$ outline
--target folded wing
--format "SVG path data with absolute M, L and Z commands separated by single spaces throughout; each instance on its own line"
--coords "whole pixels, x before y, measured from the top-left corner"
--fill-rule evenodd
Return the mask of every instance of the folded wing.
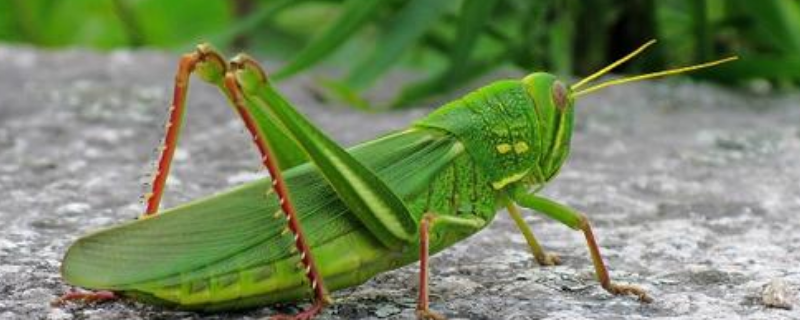
M 270 192 L 270 179 L 263 179 L 214 196 L 198 200 L 163 212 L 155 217 L 131 222 L 94 233 L 80 239 L 68 249 L 62 267 L 63 278 L 71 284 L 94 289 L 125 290 L 151 283 L 167 286 L 242 270 L 255 266 L 269 264 L 292 256 L 292 235 L 283 232 L 286 226 L 275 195 Z M 424 189 L 429 181 L 464 150 L 456 139 L 444 133 L 433 130 L 411 130 L 389 135 L 348 150 L 388 184 L 392 190 L 407 199 Z M 299 212 L 301 224 L 312 247 L 351 232 L 367 232 L 313 166 L 306 164 L 288 170 L 285 175 L 292 198 Z

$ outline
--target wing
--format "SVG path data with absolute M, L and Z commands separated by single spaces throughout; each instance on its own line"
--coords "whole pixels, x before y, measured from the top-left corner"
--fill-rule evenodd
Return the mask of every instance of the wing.
M 94 233 L 80 239 L 69 248 L 62 265 L 62 274 L 65 280 L 73 285 L 98 289 L 123 290 L 141 286 L 148 283 L 168 286 L 272 263 L 291 256 L 292 236 L 281 236 L 286 224 L 274 194 L 269 193 L 270 179 L 263 179 L 214 196 L 202 199 L 168 210 L 152 218 L 135 221 Z M 384 179 L 393 191 L 408 199 L 425 188 L 430 180 L 462 152 L 463 148 L 454 137 L 440 131 L 416 129 L 393 134 L 363 144 L 348 150 L 360 161 Z M 363 228 L 313 166 L 306 164 L 288 170 L 285 174 L 292 198 L 299 212 L 301 223 L 312 247 L 328 242 L 332 239 Z

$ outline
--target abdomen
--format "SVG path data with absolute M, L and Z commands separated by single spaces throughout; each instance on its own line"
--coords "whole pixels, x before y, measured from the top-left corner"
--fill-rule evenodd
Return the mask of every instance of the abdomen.
M 94 289 L 114 290 L 144 300 L 194 309 L 210 310 L 242 308 L 279 302 L 294 301 L 311 296 L 310 286 L 299 263 L 299 253 L 293 252 L 292 235 L 284 231 L 285 223 L 274 195 L 267 195 L 271 181 L 264 179 L 209 198 L 199 200 L 168 211 L 155 217 L 122 225 L 81 238 L 69 249 L 62 266 L 63 277 L 71 284 Z M 453 215 L 473 214 L 484 216 L 493 215 L 496 205 L 494 195 L 482 173 L 478 172 L 455 139 L 437 132 L 410 131 L 393 135 L 352 151 L 354 155 L 372 169 L 406 200 L 416 220 L 426 212 Z M 362 283 L 377 274 L 417 261 L 418 244 L 414 242 L 396 251 L 388 250 L 354 218 L 319 173 L 309 165 L 286 172 L 287 182 L 318 267 L 329 290 L 333 291 Z M 444 234 L 431 248 L 436 252 L 467 236 L 467 234 Z
M 267 265 L 262 265 L 228 274 L 216 276 L 172 287 L 153 287 L 148 295 L 163 300 L 169 301 L 184 308 L 208 310 L 233 309 L 283 302 L 289 302 L 312 297 L 312 292 L 297 254 Z M 350 231 L 324 243 L 314 244 L 312 251 L 327 288 L 334 291 L 358 285 L 381 273 L 418 261 L 419 243 L 410 243 L 400 250 L 392 251 L 383 246 L 366 229 L 355 226 Z M 480 173 L 467 156 L 463 155 L 453 160 L 451 164 L 439 171 L 426 187 L 411 195 L 407 195 L 406 201 L 415 215 L 420 216 L 427 212 L 442 215 L 478 215 L 490 221 L 497 207 L 495 196 L 484 175 Z M 431 252 L 438 252 L 469 236 L 468 233 L 445 233 L 436 234 L 431 241 Z
M 142 288 L 124 293 L 141 299 L 188 309 L 209 311 L 246 308 L 276 303 L 297 301 L 313 296 L 298 255 L 294 255 L 286 259 L 268 264 L 185 283 L 178 286 L 161 286 L 155 285 L 151 288 Z M 381 272 L 401 266 L 400 255 L 396 252 L 389 251 L 363 229 L 348 233 L 320 246 L 314 247 L 312 251 L 326 286 L 331 292 L 361 284 Z

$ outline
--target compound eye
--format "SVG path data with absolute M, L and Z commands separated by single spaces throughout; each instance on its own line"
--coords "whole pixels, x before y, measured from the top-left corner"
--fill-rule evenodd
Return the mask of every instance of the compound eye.
M 552 99 L 556 106 L 560 111 L 564 111 L 568 104 L 568 95 L 567 88 L 559 81 L 555 81 L 552 87 Z

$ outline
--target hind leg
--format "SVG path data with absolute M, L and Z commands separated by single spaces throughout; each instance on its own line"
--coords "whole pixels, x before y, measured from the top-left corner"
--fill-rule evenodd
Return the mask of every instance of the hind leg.
M 67 293 L 66 293 L 57 299 L 51 302 L 51 306 L 61 306 L 69 302 L 75 301 L 87 303 L 100 303 L 119 299 L 120 297 L 111 291 L 72 291 Z

